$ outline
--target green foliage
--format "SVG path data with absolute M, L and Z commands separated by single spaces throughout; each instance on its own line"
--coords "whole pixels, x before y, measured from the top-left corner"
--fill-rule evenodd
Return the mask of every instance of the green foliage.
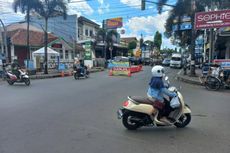
M 128 48 L 130 50 L 135 49 L 137 46 L 137 42 L 135 41 L 131 41 L 130 43 L 129 41 Z
M 153 41 L 154 46 L 158 48 L 158 50 L 160 50 L 162 42 L 162 35 L 158 30 L 155 34 L 154 39 L 154 43 Z
M 204 11 L 206 6 L 210 8 L 212 7 L 210 6 L 215 6 L 219 9 L 230 8 L 230 5 L 229 0 L 202 0 L 193 0 L 194 1 L 195 1 L 195 11 L 194 8 L 190 7 L 192 6 L 192 0 L 184 0 L 178 0 L 174 8 L 171 10 L 165 26 L 166 30 L 164 34 L 167 38 L 173 37 L 174 41 L 174 45 L 178 45 L 182 47 L 186 47 L 190 45 L 191 44 L 191 40 L 192 30 L 180 31 L 173 32 L 172 27 L 172 25 L 176 25 L 175 24 L 173 21 L 176 19 L 178 19 L 178 26 L 181 22 L 182 18 L 184 15 L 189 16 L 193 19 L 196 12 L 200 12 Z M 164 4 L 157 6 L 160 13 Z M 167 0 L 158 0 L 158 2 L 162 2 L 167 3 Z
M 148 40 L 143 43 L 150 47 L 150 50 L 153 50 L 154 46 L 154 42 L 149 40 Z
M 175 49 L 163 48 L 165 49 L 160 50 L 160 53 L 163 54 L 165 53 L 169 55 L 172 55 L 172 53 L 176 53 Z

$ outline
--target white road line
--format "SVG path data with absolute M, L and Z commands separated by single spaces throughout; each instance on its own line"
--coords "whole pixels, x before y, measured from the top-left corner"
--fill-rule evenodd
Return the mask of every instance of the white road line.
M 180 75 L 180 74 L 182 70 L 182 69 L 176 74 Z

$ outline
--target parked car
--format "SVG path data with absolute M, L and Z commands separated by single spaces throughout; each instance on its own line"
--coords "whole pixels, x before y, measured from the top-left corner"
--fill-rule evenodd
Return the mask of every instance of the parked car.
M 170 66 L 170 59 L 166 58 L 165 58 L 162 63 L 163 66 Z
M 138 57 L 130 57 L 129 60 L 132 65 L 137 65 L 142 64 L 142 59 Z
M 162 63 L 162 59 L 158 58 L 153 58 L 152 65 L 161 65 Z
M 144 65 L 152 65 L 152 59 L 150 58 L 143 58 L 142 61 Z

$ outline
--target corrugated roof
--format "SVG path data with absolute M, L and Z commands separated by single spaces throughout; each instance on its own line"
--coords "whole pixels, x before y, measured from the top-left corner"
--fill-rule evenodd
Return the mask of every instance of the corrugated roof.
M 8 37 L 12 38 L 11 39 L 11 43 L 15 45 L 19 45 L 26 46 L 27 42 L 27 30 L 25 29 L 20 29 L 16 30 L 7 32 Z M 43 32 L 35 31 L 29 31 L 30 35 L 29 42 L 31 47 L 32 46 L 44 46 L 44 34 Z M 59 38 L 51 34 L 48 34 L 48 43 L 57 39 Z

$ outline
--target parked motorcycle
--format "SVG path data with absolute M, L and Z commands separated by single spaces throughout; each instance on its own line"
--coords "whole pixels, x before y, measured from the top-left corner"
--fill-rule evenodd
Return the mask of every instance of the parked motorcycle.
M 25 83 L 28 87 L 30 84 L 30 79 L 26 72 L 25 72 L 20 69 L 18 70 L 20 73 L 19 78 L 14 74 L 10 71 L 6 71 L 6 75 L 5 78 L 6 76 L 6 81 L 7 81 L 9 85 L 13 85 L 15 82 L 18 83 Z
M 150 98 L 138 97 L 132 97 L 128 96 L 128 100 L 126 100 L 123 104 L 122 108 L 117 111 L 118 119 L 122 119 L 122 122 L 124 126 L 125 127 L 129 130 L 135 130 L 141 127 L 146 126 L 170 126 L 174 125 L 179 128 L 183 128 L 187 126 L 190 123 L 191 119 L 191 112 L 190 107 L 186 104 L 185 103 L 182 95 L 177 89 L 177 88 L 172 86 L 172 87 L 167 88 L 171 91 L 176 93 L 178 97 L 180 105 L 178 108 L 172 108 L 170 105 L 170 100 L 167 100 L 167 97 L 165 97 L 165 104 L 164 111 L 159 114 L 159 110 L 155 111 L 155 109 L 156 109 L 154 105 L 155 101 Z M 169 117 L 173 116 L 174 120 L 173 119 L 171 123 L 162 122 L 159 118 L 159 116 Z M 158 112 L 156 113 L 152 114 L 154 113 L 152 112 Z
M 81 78 L 88 78 L 89 76 L 89 72 L 87 68 L 86 66 L 83 71 L 84 71 L 83 73 L 81 68 L 75 68 L 77 69 L 73 71 L 73 75 L 76 80 L 80 79 Z
M 204 83 L 205 87 L 209 90 L 218 90 L 222 87 L 226 88 L 230 88 L 230 70 L 226 70 L 220 67 L 216 68 L 212 68 L 212 73 L 206 77 Z

